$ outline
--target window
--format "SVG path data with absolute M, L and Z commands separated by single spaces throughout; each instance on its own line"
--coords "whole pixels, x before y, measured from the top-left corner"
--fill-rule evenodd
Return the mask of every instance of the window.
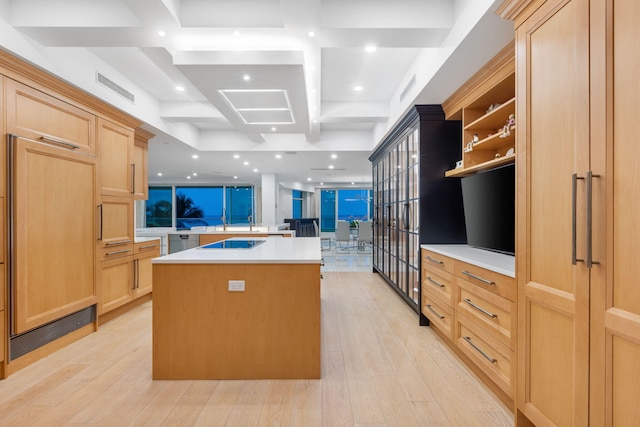
M 326 232 L 334 232 L 336 224 L 336 190 L 321 190 L 320 223 L 321 231 Z
M 372 201 L 371 190 L 367 189 L 341 189 L 339 190 L 321 190 L 320 199 L 320 213 L 321 231 L 326 232 L 331 232 L 335 231 L 336 220 L 357 221 L 369 221 L 371 217 Z
M 302 218 L 303 204 L 303 196 L 302 191 L 298 190 L 292 190 L 292 218 L 297 219 Z
M 189 229 L 195 226 L 210 226 L 222 224 L 223 206 L 223 187 L 176 187 L 175 191 L 176 193 L 176 229 Z
M 370 194 L 370 190 L 359 190 L 338 190 L 338 220 L 357 221 L 368 221 L 369 217 Z
M 242 224 L 255 223 L 253 204 L 253 187 L 249 186 L 236 186 L 232 187 L 226 187 L 226 208 L 227 224 Z
M 146 227 L 172 227 L 172 187 L 149 187 L 149 197 L 145 204 L 146 216 Z

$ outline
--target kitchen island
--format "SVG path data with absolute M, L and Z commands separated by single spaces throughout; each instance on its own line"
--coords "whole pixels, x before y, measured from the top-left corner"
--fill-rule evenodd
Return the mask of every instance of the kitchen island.
M 242 242 L 253 241 L 255 245 L 248 248 L 207 248 L 208 245 L 153 259 L 154 292 L 153 297 L 153 379 L 306 379 L 320 378 L 320 239 L 315 237 L 290 239 L 278 237 L 262 238 L 236 238 L 225 240 L 227 246 L 238 245 Z

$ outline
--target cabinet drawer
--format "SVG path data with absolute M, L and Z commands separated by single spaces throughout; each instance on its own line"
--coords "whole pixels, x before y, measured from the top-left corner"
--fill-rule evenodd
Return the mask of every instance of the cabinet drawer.
M 422 287 L 423 293 L 435 296 L 453 308 L 455 305 L 455 293 L 453 290 L 455 279 L 451 273 L 428 266 L 423 266 L 422 281 Z
M 149 240 L 151 241 L 139 242 L 134 244 L 134 254 L 152 253 L 156 253 L 155 257 L 160 255 L 160 240 Z
M 511 349 L 515 349 L 516 344 L 515 339 L 516 322 L 515 307 L 515 303 L 495 294 L 459 278 L 456 281 L 457 288 L 456 307 L 457 313 L 465 316 L 472 322 L 495 337 L 502 343 Z
M 422 299 L 422 312 L 429 320 L 431 325 L 436 327 L 438 329 L 449 339 L 453 340 L 453 329 L 454 321 L 452 308 L 434 298 L 430 298 L 429 296 L 423 294 Z
M 454 265 L 454 260 L 451 258 L 425 249 L 421 249 L 422 257 L 422 263 L 423 269 L 429 266 L 438 268 L 446 271 L 454 275 L 455 270 Z
M 515 279 L 477 266 L 460 261 L 457 261 L 455 265 L 455 276 L 463 279 L 486 290 L 496 293 L 506 298 L 511 301 L 516 301 L 516 286 Z
M 134 253 L 134 246 L 130 243 L 124 243 L 102 248 L 100 250 L 99 259 L 103 261 L 105 260 L 119 258 L 127 256 L 132 256 Z
M 455 341 L 458 348 L 466 355 L 499 387 L 510 397 L 514 398 L 514 387 L 516 363 L 514 352 L 503 345 L 493 337 L 480 329 L 475 325 L 463 316 L 456 316 Z
M 64 144 L 71 144 L 76 147 L 73 151 L 96 155 L 95 140 L 96 120 L 95 116 L 79 108 L 25 85 L 7 78 L 7 97 L 6 101 L 7 111 L 7 132 L 15 134 L 23 137 L 40 141 L 61 147 L 72 147 Z

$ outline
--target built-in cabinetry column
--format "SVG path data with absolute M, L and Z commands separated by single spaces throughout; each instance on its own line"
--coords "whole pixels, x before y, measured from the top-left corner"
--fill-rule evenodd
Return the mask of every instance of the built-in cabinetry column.
M 639 91 L 637 71 L 640 67 L 640 57 L 628 53 L 637 51 L 639 4 L 636 0 L 554 0 L 531 2 L 507 1 L 501 8 L 503 15 L 513 19 L 516 27 L 517 89 L 517 259 L 519 331 L 518 350 L 518 424 L 581 426 L 636 425 L 640 416 L 638 385 L 640 381 L 640 297 L 637 284 L 637 255 L 640 251 L 640 230 L 636 225 L 640 210 L 640 173 L 637 165 L 640 154 L 636 129 L 640 116 Z
M 0 141 L 0 380 L 6 377 L 5 365 L 7 358 L 7 342 L 8 338 L 7 329 L 7 297 L 5 256 L 6 234 L 6 184 L 5 180 L 6 172 L 6 160 L 5 156 L 6 150 L 5 130 L 4 113 L 4 99 L 5 77 L 0 74 L 0 134 L 3 138 Z
M 262 207 L 262 218 L 260 222 L 263 226 L 276 226 L 276 211 L 277 191 L 275 174 L 262 174 L 261 179 Z

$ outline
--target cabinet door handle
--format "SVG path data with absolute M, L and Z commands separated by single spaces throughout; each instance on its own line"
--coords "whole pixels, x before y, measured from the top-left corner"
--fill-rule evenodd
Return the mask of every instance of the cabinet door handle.
M 427 255 L 428 256 L 425 256 L 426 259 L 432 262 L 439 264 L 444 264 L 443 261 L 438 260 Z
M 100 215 L 99 224 L 99 236 L 98 240 L 101 241 L 103 240 L 103 205 L 101 204 L 99 205 L 98 206 Z
M 56 144 L 64 146 L 66 148 L 73 150 L 80 148 L 80 146 L 70 143 L 52 138 L 43 136 L 41 136 L 40 139 L 43 142 Z
M 480 281 L 486 284 L 491 285 L 495 285 L 495 282 L 488 280 L 473 274 L 467 271 L 462 271 L 462 274 L 464 274 L 470 277 Z
M 496 314 L 492 313 L 473 303 L 470 299 L 466 298 L 462 300 L 475 309 L 479 311 L 485 315 L 491 318 L 495 318 L 499 317 Z
M 432 307 L 430 304 L 427 304 L 426 307 L 427 308 L 438 317 L 442 320 L 443 319 L 446 317 L 440 314 L 434 309 Z
M 131 163 L 131 167 L 132 173 L 131 171 L 132 179 L 132 188 L 131 193 L 133 194 L 135 193 L 136 183 L 135 177 L 136 171 L 136 166 L 134 162 L 132 165 Z
M 470 337 L 465 336 L 461 337 L 468 343 L 485 358 L 492 363 L 496 363 L 498 360 L 490 356 L 481 349 L 474 343 L 472 342 Z
M 133 265 L 134 273 L 133 271 L 134 276 L 133 279 L 132 290 L 134 290 L 137 288 L 138 276 L 138 261 L 137 259 L 133 261 Z
M 127 244 L 131 243 L 131 240 L 129 239 L 120 241 L 113 242 L 109 242 L 104 245 L 106 246 L 115 246 L 120 245 Z
M 587 249 L 586 258 L 586 266 L 591 269 L 593 264 L 599 264 L 599 261 L 593 261 L 593 250 L 592 239 L 593 235 L 592 231 L 593 213 L 593 205 L 592 201 L 593 197 L 592 186 L 592 181 L 594 177 L 599 179 L 600 175 L 593 174 L 591 170 L 586 173 L 586 223 L 587 221 L 586 238 Z
M 441 288 L 445 288 L 445 285 L 438 282 L 433 279 L 429 276 L 427 276 L 426 279 L 431 283 Z
M 148 245 L 140 246 L 139 249 L 145 249 L 154 248 L 158 246 L 157 244 L 152 244 L 154 245 Z
M 107 256 L 114 255 L 122 253 L 124 253 L 128 252 L 132 249 L 123 249 L 123 250 L 108 252 L 106 254 Z
M 576 222 L 577 214 L 577 180 L 581 180 L 585 178 L 579 177 L 574 173 L 572 176 L 572 265 L 576 265 L 578 261 L 579 262 L 583 262 L 585 260 L 577 258 L 577 226 Z

